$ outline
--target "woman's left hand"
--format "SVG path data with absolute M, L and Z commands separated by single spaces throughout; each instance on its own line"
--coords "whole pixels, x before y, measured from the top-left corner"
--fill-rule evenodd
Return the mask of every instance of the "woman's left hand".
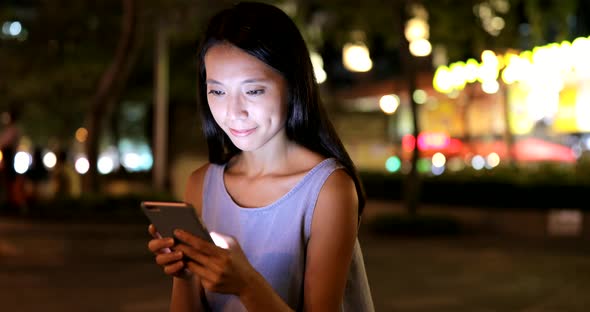
M 174 234 L 181 242 L 175 246 L 175 251 L 181 251 L 187 259 L 186 266 L 193 274 L 197 274 L 200 277 L 203 287 L 209 291 L 230 294 L 239 295 L 245 290 L 248 283 L 255 275 L 255 270 L 250 264 L 237 241 L 232 237 L 214 233 L 212 235 L 219 235 L 227 244 L 227 249 L 219 247 L 213 244 L 182 230 L 176 230 Z

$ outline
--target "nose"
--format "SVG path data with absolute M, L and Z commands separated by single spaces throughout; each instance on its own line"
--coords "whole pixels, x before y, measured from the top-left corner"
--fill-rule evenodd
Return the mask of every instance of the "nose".
M 235 120 L 242 120 L 247 118 L 248 116 L 248 112 L 246 108 L 246 106 L 240 96 L 236 96 L 231 98 L 228 105 L 227 114 L 230 119 Z

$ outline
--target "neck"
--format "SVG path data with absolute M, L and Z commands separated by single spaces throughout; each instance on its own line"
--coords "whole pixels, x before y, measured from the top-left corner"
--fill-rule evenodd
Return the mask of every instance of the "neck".
M 261 149 L 254 151 L 243 151 L 235 160 L 232 166 L 237 170 L 248 176 L 254 177 L 280 173 L 288 169 L 292 154 L 297 148 L 297 144 L 285 139 L 278 142 L 269 142 Z

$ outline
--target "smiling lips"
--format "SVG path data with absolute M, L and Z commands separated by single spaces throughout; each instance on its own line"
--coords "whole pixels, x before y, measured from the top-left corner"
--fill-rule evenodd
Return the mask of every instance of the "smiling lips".
M 237 137 L 244 137 L 249 135 L 255 131 L 257 129 L 255 128 L 243 130 L 238 130 L 230 128 L 229 131 L 230 129 L 231 134 Z

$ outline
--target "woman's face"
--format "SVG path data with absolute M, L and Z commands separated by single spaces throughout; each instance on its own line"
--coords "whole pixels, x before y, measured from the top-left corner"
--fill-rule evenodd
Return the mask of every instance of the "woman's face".
M 244 151 L 254 151 L 264 146 L 268 143 L 287 139 L 285 132 L 285 126 L 287 114 L 287 85 L 283 76 L 278 72 L 263 62 L 240 49 L 229 44 L 219 44 L 209 48 L 204 59 L 206 71 L 207 98 L 209 107 L 216 122 L 230 138 L 236 147 Z

